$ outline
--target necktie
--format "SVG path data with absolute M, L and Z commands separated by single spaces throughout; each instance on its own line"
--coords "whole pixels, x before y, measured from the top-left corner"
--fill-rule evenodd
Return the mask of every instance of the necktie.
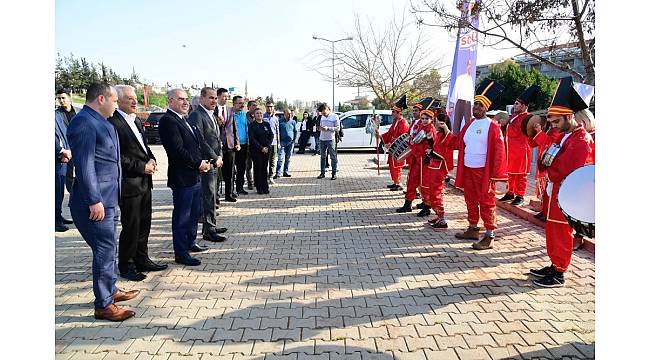
M 183 116 L 182 119 L 182 120 L 186 126 L 190 129 L 191 132 L 194 136 L 194 132 L 191 127 L 187 120 L 187 116 Z
M 227 143 L 228 148 L 233 149 L 234 147 L 234 137 L 232 125 L 229 128 L 226 122 L 225 126 Z M 225 111 L 225 106 L 221 108 L 222 116 L 223 119 L 226 120 Z

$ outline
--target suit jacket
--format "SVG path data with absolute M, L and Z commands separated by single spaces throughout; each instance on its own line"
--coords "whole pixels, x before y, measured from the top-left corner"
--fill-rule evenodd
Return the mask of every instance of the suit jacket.
M 122 189 L 121 196 L 126 197 L 140 195 L 153 188 L 152 174 L 145 174 L 144 167 L 149 160 L 155 158 L 147 143 L 143 128 L 140 120 L 136 119 L 135 122 L 137 128 L 142 137 L 145 146 L 144 150 L 127 122 L 119 112 L 115 111 L 113 115 L 108 120 L 114 127 L 118 135 L 120 146 L 120 160 L 123 173 L 122 180 Z
M 55 112 L 55 173 L 58 175 L 66 175 L 67 167 L 67 163 L 61 162 L 59 155 L 62 149 L 70 149 L 67 137 L 67 127 L 64 120 L 64 115 L 59 112 Z
M 171 188 L 187 187 L 195 185 L 199 180 L 200 173 L 198 169 L 203 159 L 203 154 L 207 149 L 201 133 L 197 127 L 188 123 L 179 117 L 172 110 L 167 110 L 167 113 L 159 120 L 159 132 L 160 140 L 166 152 L 168 159 L 168 178 L 167 185 Z M 191 131 L 187 124 L 193 129 Z
M 101 202 L 105 208 L 117 207 L 121 189 L 121 171 L 119 141 L 115 128 L 97 112 L 88 106 L 84 106 L 82 110 L 73 118 L 68 129 L 67 134 L 70 147 L 75 159 L 76 180 L 73 185 L 70 198 L 70 208 L 86 209 L 91 205 Z
M 237 131 L 236 123 L 234 120 L 234 113 L 233 108 L 228 108 L 226 105 L 225 114 L 225 123 L 219 126 L 220 128 L 220 136 L 223 150 L 234 150 L 237 145 L 239 145 L 239 141 Z M 233 148 L 229 148 L 227 143 L 226 132 L 232 130 L 234 139 Z M 215 110 L 215 117 L 220 116 L 217 112 L 219 108 L 217 107 Z
M 215 123 L 211 116 L 202 106 L 198 106 L 188 117 L 188 122 L 198 128 L 202 135 L 206 144 L 206 153 L 203 154 L 206 159 L 216 159 L 222 156 L 222 147 L 220 135 L 220 128 Z

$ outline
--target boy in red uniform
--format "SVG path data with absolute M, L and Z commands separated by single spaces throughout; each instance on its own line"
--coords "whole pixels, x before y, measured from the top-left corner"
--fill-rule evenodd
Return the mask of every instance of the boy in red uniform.
M 547 252 L 551 261 L 551 265 L 543 268 L 530 270 L 530 274 L 538 278 L 532 282 L 539 287 L 560 287 L 564 285 L 564 273 L 569 266 L 572 254 L 573 236 L 573 230 L 562 213 L 557 201 L 560 185 L 569 174 L 578 168 L 594 162 L 592 146 L 593 140 L 581 124 L 577 123 L 574 117 L 574 113 L 588 107 L 572 85 L 572 77 L 567 77 L 560 80 L 554 96 L 548 111 L 548 122 L 562 133 L 561 138 L 557 139 L 554 144 L 559 145 L 559 150 L 550 165 L 539 164 L 541 170 L 547 171 L 548 178 L 547 193 L 551 194 L 545 209 L 547 221 L 546 226 L 546 238 Z
M 388 131 L 381 135 L 382 142 L 388 146 L 400 136 L 403 134 L 408 132 L 409 126 L 406 120 L 402 116 L 402 110 L 406 108 L 406 97 L 404 94 L 392 108 L 392 113 L 393 123 Z M 402 190 L 401 181 L 402 169 L 405 164 L 405 160 L 397 161 L 393 155 L 388 155 L 388 162 L 391 178 L 393 183 L 387 187 L 392 191 Z M 376 134 L 379 136 L 379 129 L 377 126 Z
M 483 220 L 486 230 L 482 239 L 472 244 L 472 248 L 479 250 L 490 249 L 495 238 L 496 222 L 496 213 L 495 182 L 507 182 L 507 167 L 503 136 L 499 124 L 495 121 L 486 117 L 486 113 L 493 101 L 503 90 L 503 86 L 492 80 L 484 80 L 477 88 L 476 94 L 472 111 L 474 116 L 463 128 L 456 139 L 455 146 L 459 151 L 455 186 L 464 190 L 464 196 L 467 208 L 469 227 L 465 232 L 455 234 L 455 238 L 479 240 L 479 229 L 478 225 L 479 217 Z
M 527 134 L 524 134 L 521 129 L 521 123 L 528 115 L 528 106 L 534 99 L 540 91 L 540 87 L 536 85 L 532 85 L 523 92 L 517 99 L 514 104 L 513 114 L 510 118 L 506 128 L 506 135 L 505 140 L 508 176 L 508 191 L 499 201 L 506 201 L 512 200 L 511 204 L 515 206 L 523 205 L 524 201 L 524 196 L 526 191 L 528 174 L 530 173 L 532 150 L 529 144 Z
M 446 122 L 448 119 L 445 113 L 441 113 L 436 116 L 435 125 L 436 131 L 432 140 L 433 145 L 428 151 L 423 164 L 422 175 L 422 183 L 421 187 L 423 200 L 428 204 L 436 215 L 434 219 L 429 220 L 428 223 L 435 229 L 447 229 L 448 225 L 445 220 L 444 215 L 444 207 L 442 194 L 446 177 L 449 171 L 453 169 L 453 155 L 455 135 L 450 130 Z M 428 111 L 427 115 L 431 116 L 434 112 Z
M 416 144 L 412 141 L 422 129 L 426 133 L 424 126 L 420 118 L 413 121 L 409 130 L 410 137 L 409 142 L 411 149 L 411 154 L 407 157 L 407 162 L 409 166 L 409 173 L 407 179 L 407 186 L 404 205 L 395 211 L 399 213 L 412 212 L 412 203 L 416 197 L 417 189 L 421 182 L 421 165 L 424 154 L 423 151 L 427 148 L 421 148 L 427 144 L 420 145 L 420 143 Z M 430 108 L 433 103 L 433 98 L 428 97 L 419 101 L 414 107 L 418 109 L 418 117 L 420 117 L 422 111 Z M 424 210 L 429 208 L 428 205 L 424 203 L 419 207 Z M 428 125 L 432 129 L 431 124 Z

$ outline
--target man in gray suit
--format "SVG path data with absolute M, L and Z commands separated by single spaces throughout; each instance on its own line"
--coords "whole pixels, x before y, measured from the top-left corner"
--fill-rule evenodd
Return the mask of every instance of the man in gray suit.
M 213 160 L 209 171 L 201 174 L 202 201 L 203 215 L 203 228 L 202 232 L 204 240 L 216 242 L 223 242 L 226 238 L 220 234 L 226 232 L 227 228 L 218 228 L 216 225 L 217 208 L 216 204 L 218 196 L 218 170 L 216 169 L 223 165 L 222 156 L 222 151 L 219 126 L 214 115 L 214 111 L 217 104 L 217 93 L 212 87 L 204 87 L 201 91 L 199 99 L 199 104 L 189 116 L 188 122 L 197 127 L 202 134 L 207 144 L 205 157 Z

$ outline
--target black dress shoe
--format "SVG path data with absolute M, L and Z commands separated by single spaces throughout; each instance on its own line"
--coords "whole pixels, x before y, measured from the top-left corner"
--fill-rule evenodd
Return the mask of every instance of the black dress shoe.
M 203 240 L 205 240 L 213 242 L 224 242 L 226 239 L 226 237 L 220 235 L 213 232 L 208 232 L 210 233 L 203 234 Z
M 201 264 L 200 260 L 195 258 L 188 255 L 187 257 L 175 257 L 175 262 L 181 264 L 188 266 L 197 266 Z
M 227 228 L 223 227 L 221 228 L 215 228 L 214 231 L 218 234 L 224 233 L 227 232 Z
M 519 206 L 523 204 L 524 202 L 524 198 L 521 196 L 516 196 L 512 202 L 511 201 L 511 205 L 515 206 Z
M 390 189 L 397 187 L 399 185 L 392 183 L 394 184 L 387 185 L 387 188 Z
M 420 203 L 416 205 L 416 208 L 419 209 L 423 209 L 427 207 L 427 205 L 423 203 Z
M 498 199 L 500 201 L 509 201 L 515 199 L 515 198 L 514 194 L 510 193 L 506 193 L 502 198 Z
M 201 246 L 197 244 L 193 244 L 189 249 L 190 252 L 203 252 L 208 250 L 208 247 L 201 247 Z
M 70 228 L 65 225 L 55 225 L 55 232 L 64 232 L 70 230 L 68 229 Z
M 241 190 L 237 190 L 237 194 L 240 195 L 248 195 L 248 192 L 243 189 L 239 189 Z
M 133 281 L 141 281 L 145 279 L 146 275 L 140 272 L 133 266 L 128 269 L 124 272 L 120 271 L 120 276 L 123 278 Z
M 280 177 L 278 175 L 274 175 L 273 178 L 273 179 L 277 179 Z
M 72 220 L 63 218 L 63 220 L 62 218 L 63 224 L 72 224 L 75 222 Z
M 396 186 L 391 188 L 390 191 L 398 191 L 403 190 L 403 187 L 400 185 L 396 185 Z
M 226 198 L 225 196 L 225 201 L 231 202 L 235 202 L 238 200 L 236 199 L 235 198 L 231 196 L 227 196 Z
M 318 175 L 317 178 L 317 179 L 321 179 L 325 177 L 325 174 L 322 173 Z
M 281 176 L 286 177 L 291 177 L 292 175 L 287 173 L 283 173 L 283 175 Z
M 264 190 L 263 193 L 266 194 L 270 194 L 270 192 L 267 188 L 267 190 Z
M 337 176 L 336 175 L 332 175 L 331 180 L 337 180 Z
M 139 272 L 149 272 L 160 271 L 164 270 L 168 268 L 168 264 L 158 264 L 154 263 L 151 259 L 147 259 L 146 261 L 140 264 L 136 263 L 136 270 Z

